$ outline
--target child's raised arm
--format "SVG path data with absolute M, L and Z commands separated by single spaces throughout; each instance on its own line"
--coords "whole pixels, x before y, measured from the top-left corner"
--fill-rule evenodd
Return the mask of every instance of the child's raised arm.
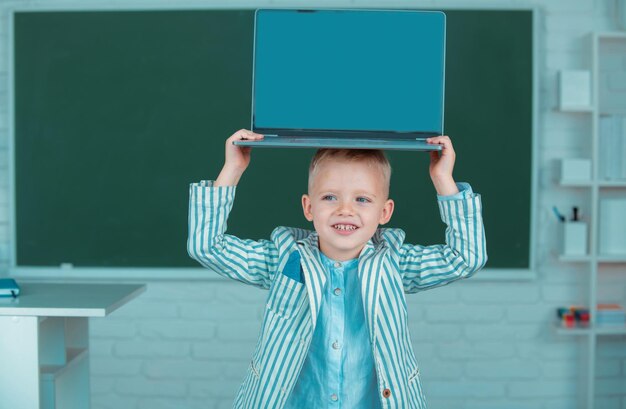
M 242 175 L 247 168 L 250 162 L 250 157 L 251 147 L 243 147 L 232 144 L 236 140 L 262 140 L 264 136 L 245 129 L 241 129 L 233 134 L 226 140 L 225 153 L 225 163 L 219 175 L 214 184 L 215 187 L 220 186 L 236 186 Z
M 226 234 L 227 220 L 233 205 L 237 183 L 250 162 L 250 148 L 233 145 L 232 141 L 239 139 L 260 139 L 264 136 L 245 130 L 240 130 L 227 139 L 225 163 L 217 180 L 194 183 L 190 186 L 189 235 L 187 246 L 189 255 L 205 267 L 226 277 L 263 288 L 269 288 L 274 273 L 278 264 L 278 251 L 274 243 L 268 240 L 255 241 L 242 239 Z
M 456 184 L 452 176 L 455 159 L 455 153 L 449 137 L 445 136 L 431 137 L 426 142 L 442 144 L 442 152 L 431 152 L 430 175 L 439 197 L 438 203 L 442 220 L 447 226 L 445 236 L 447 244 L 426 246 L 403 244 L 399 250 L 398 265 L 401 274 L 405 292 L 411 293 L 448 284 L 453 281 L 471 276 L 485 265 L 487 258 L 482 213 L 481 196 L 473 192 L 470 186 L 465 183 Z
M 430 163 L 429 170 L 431 179 L 439 195 L 446 196 L 457 194 L 459 191 L 454 180 L 452 175 L 456 156 L 451 140 L 448 136 L 438 136 L 426 139 L 427 143 L 442 145 L 442 151 L 430 151 Z

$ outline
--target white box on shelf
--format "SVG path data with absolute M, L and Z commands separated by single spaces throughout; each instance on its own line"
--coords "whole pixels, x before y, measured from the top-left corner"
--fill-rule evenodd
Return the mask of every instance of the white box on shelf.
M 559 101 L 561 110 L 591 110 L 591 73 L 587 70 L 561 70 L 559 73 Z
M 626 198 L 605 198 L 600 200 L 600 215 L 599 248 L 599 254 L 604 255 L 626 255 Z
M 578 221 L 576 222 L 566 222 L 562 223 L 562 236 L 561 240 L 562 246 L 561 250 L 563 255 L 587 255 L 587 224 L 583 222 Z
M 561 159 L 559 168 L 560 174 L 560 178 L 561 182 L 574 181 L 591 181 L 591 159 Z

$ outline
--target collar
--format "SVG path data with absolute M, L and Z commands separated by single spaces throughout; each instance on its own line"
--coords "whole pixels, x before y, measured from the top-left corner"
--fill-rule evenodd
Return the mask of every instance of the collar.
M 312 232 L 309 235 L 303 238 L 296 241 L 299 245 L 303 245 L 309 248 L 316 257 L 321 260 L 321 253 L 319 249 L 319 236 L 317 232 Z M 375 252 L 377 247 L 383 246 L 383 241 L 381 238 L 381 231 L 377 230 L 373 237 L 368 240 L 365 244 L 358 257 L 358 259 L 371 253 Z

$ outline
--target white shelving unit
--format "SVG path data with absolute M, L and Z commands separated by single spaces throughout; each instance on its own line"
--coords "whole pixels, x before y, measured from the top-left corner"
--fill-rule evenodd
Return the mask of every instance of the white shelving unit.
M 555 327 L 557 335 L 583 337 L 588 352 L 582 355 L 581 381 L 579 408 L 592 409 L 599 407 L 596 401 L 596 374 L 599 337 L 626 336 L 626 326 L 598 326 L 595 321 L 597 315 L 596 304 L 615 300 L 598 299 L 598 284 L 603 278 L 603 269 L 619 267 L 624 269 L 624 278 L 626 282 L 626 255 L 610 255 L 600 254 L 599 238 L 600 234 L 600 200 L 606 196 L 615 196 L 626 197 L 626 180 L 603 180 L 600 176 L 600 168 L 601 150 L 606 148 L 600 146 L 599 125 L 601 115 L 626 115 L 626 92 L 622 91 L 622 95 L 608 95 L 605 85 L 607 81 L 607 70 L 616 68 L 613 63 L 616 55 L 622 56 L 622 61 L 626 62 L 626 32 L 604 32 L 591 34 L 591 44 L 592 106 L 590 110 L 584 111 L 583 115 L 589 114 L 592 132 L 591 141 L 592 180 L 588 181 L 567 181 L 559 184 L 563 187 L 588 189 L 590 212 L 585 216 L 589 226 L 589 254 L 572 256 L 568 255 L 559 255 L 559 261 L 566 263 L 585 263 L 589 266 L 588 287 L 588 303 L 591 314 L 590 325 L 586 328 L 563 328 L 557 323 Z M 562 110 L 566 112 L 581 114 L 581 110 Z M 623 75 L 626 79 L 626 71 L 622 64 Z M 624 305 L 623 300 L 618 300 Z

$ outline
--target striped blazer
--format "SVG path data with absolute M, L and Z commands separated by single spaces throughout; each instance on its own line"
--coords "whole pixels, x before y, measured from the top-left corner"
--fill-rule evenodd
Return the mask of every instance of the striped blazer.
M 234 408 L 282 408 L 295 384 L 306 357 L 315 327 L 326 277 L 319 253 L 318 236 L 314 231 L 279 226 L 271 233 L 271 240 L 245 240 L 226 234 L 227 219 L 235 197 L 236 186 L 212 187 L 212 180 L 190 185 L 188 253 L 202 265 L 223 276 L 269 290 L 260 335 L 245 377 L 235 399 Z M 380 228 L 366 244 L 359 257 L 358 270 L 366 322 L 373 352 L 378 384 L 378 396 L 383 408 L 426 408 L 419 373 L 409 333 L 405 293 L 412 293 L 444 285 L 459 279 L 469 277 L 482 267 L 487 260 L 481 210 L 480 195 L 470 193 L 462 200 L 439 201 L 440 216 L 446 225 L 446 245 L 423 246 L 404 244 L 405 232 L 394 228 Z M 302 283 L 281 273 L 291 254 L 297 251 L 300 256 Z

